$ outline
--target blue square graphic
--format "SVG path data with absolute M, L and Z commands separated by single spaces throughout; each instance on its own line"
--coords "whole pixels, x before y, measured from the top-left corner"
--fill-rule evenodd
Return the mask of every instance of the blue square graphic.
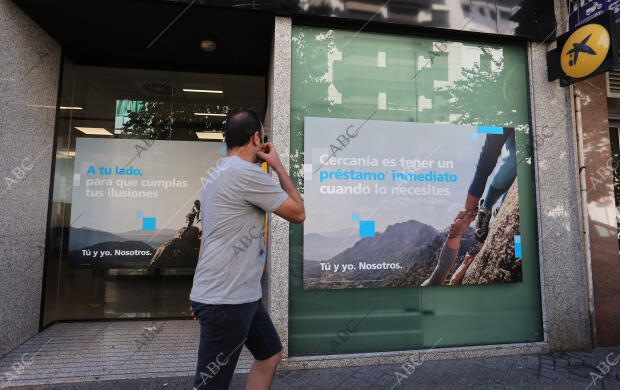
M 359 212 L 355 212 L 353 213 L 352 214 L 352 220 L 355 221 L 360 221 L 360 216 Z
M 492 134 L 502 134 L 504 133 L 503 128 L 504 127 L 490 126 L 477 126 L 477 132 L 479 133 Z
M 360 237 L 375 237 L 375 221 L 359 221 Z
M 152 217 L 153 218 L 143 218 L 143 221 L 142 230 L 156 230 L 156 218 Z
M 142 218 L 144 217 L 144 213 L 142 211 L 138 211 L 137 213 L 136 211 L 136 217 L 138 218 Z
M 478 138 L 478 133 L 472 132 L 471 134 L 470 132 L 470 136 L 471 140 L 477 140 Z
M 521 235 L 515 235 L 514 238 L 515 254 L 515 258 L 517 259 L 522 257 L 521 237 L 519 236 Z

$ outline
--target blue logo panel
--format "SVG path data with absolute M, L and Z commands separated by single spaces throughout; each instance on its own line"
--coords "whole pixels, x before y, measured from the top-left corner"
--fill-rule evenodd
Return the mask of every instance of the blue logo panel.
M 360 221 L 359 223 L 360 233 L 360 237 L 375 237 L 375 221 Z
M 143 218 L 143 221 L 142 230 L 148 231 L 152 231 L 156 230 L 156 218 L 152 217 L 153 218 Z
M 522 257 L 521 237 L 519 236 L 521 235 L 515 235 L 514 237 L 515 257 L 517 259 Z
M 503 127 L 487 126 L 486 126 L 477 126 L 477 131 L 478 133 L 495 134 L 504 134 Z

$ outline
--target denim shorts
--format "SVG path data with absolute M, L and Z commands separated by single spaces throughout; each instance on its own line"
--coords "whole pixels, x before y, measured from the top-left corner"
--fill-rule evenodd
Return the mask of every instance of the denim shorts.
M 198 352 L 198 360 L 194 385 L 199 390 L 213 389 L 224 390 L 229 388 L 236 365 L 243 345 L 247 347 L 256 360 L 265 360 L 275 355 L 282 350 L 282 345 L 278 335 L 267 313 L 260 300 L 248 303 L 232 305 L 215 305 L 199 303 L 189 300 L 194 314 L 200 323 L 200 340 Z

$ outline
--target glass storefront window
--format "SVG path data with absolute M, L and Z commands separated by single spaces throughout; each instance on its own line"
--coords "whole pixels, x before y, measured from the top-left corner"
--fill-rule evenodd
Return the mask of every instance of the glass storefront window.
M 225 151 L 222 132 L 226 114 L 231 110 L 243 107 L 252 109 L 263 117 L 265 102 L 265 77 L 80 66 L 65 58 L 63 65 L 59 115 L 56 130 L 56 149 L 50 233 L 46 261 L 43 326 L 59 320 L 119 318 L 174 317 L 188 316 L 188 302 L 199 243 L 197 217 L 188 222 L 208 170 Z
M 290 226 L 289 346 L 291 355 L 328 354 L 416 349 L 436 346 L 457 346 L 536 341 L 543 339 L 542 330 L 532 167 L 531 162 L 525 47 L 521 45 L 456 41 L 452 39 L 407 36 L 340 30 L 318 27 L 294 26 L 292 34 L 291 119 L 291 172 L 299 189 L 304 188 L 304 124 L 308 117 L 484 126 L 502 126 L 515 128 L 516 160 L 522 252 L 522 281 L 518 283 L 451 287 L 403 287 L 303 290 L 304 231 L 302 226 Z M 364 136 L 361 128 L 355 142 Z

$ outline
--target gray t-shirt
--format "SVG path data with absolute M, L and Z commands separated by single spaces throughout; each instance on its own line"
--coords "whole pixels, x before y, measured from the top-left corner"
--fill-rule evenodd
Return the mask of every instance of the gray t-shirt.
M 258 164 L 253 164 L 235 156 L 222 158 L 215 169 L 204 182 L 201 200 L 202 242 L 202 249 L 195 272 L 190 300 L 207 304 L 238 304 L 252 302 L 261 298 L 262 292 L 260 282 L 265 262 L 265 213 L 271 213 L 289 197 Z

